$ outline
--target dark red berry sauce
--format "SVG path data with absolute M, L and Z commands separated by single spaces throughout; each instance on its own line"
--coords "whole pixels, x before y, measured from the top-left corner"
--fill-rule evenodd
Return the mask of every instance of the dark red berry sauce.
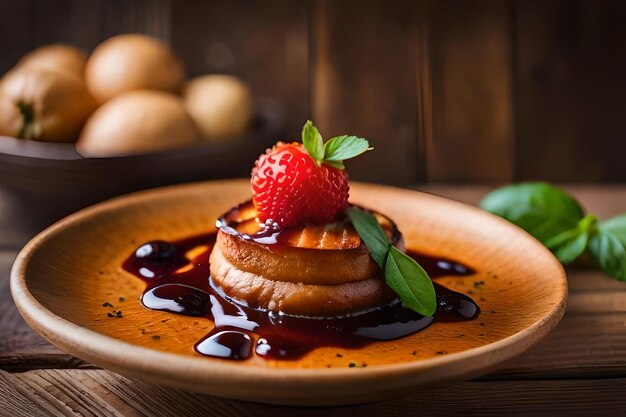
M 172 242 L 154 241 L 141 245 L 122 265 L 125 270 L 143 280 L 147 285 L 141 301 L 145 307 L 188 316 L 205 317 L 215 322 L 215 328 L 195 345 L 195 351 L 204 355 L 235 360 L 247 359 L 254 352 L 263 358 L 291 360 L 298 359 L 313 349 L 324 346 L 357 348 L 375 341 L 393 340 L 420 331 L 435 321 L 461 321 L 474 319 L 481 312 L 478 306 L 469 296 L 449 290 L 438 284 L 434 284 L 437 295 L 438 307 L 434 317 L 425 317 L 408 309 L 398 302 L 359 315 L 340 318 L 311 318 L 297 317 L 247 307 L 233 301 L 216 287 L 210 277 L 209 258 L 216 236 L 214 232 Z M 432 277 L 474 274 L 471 269 L 451 260 L 431 257 L 413 252 L 408 252 Z M 192 250 L 201 247 L 201 252 L 192 259 L 187 259 L 185 254 Z M 184 265 L 189 267 L 178 272 Z

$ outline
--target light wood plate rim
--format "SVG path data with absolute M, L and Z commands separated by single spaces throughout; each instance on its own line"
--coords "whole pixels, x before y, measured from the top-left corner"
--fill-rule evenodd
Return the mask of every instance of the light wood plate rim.
M 56 315 L 43 306 L 29 290 L 24 272 L 30 260 L 47 241 L 61 231 L 75 224 L 91 220 L 100 214 L 128 205 L 144 203 L 164 194 L 172 196 L 181 195 L 211 183 L 226 186 L 246 180 L 236 179 L 194 183 L 143 191 L 116 198 L 82 210 L 54 224 L 33 238 L 18 254 L 11 272 L 11 291 L 19 311 L 30 326 L 48 340 L 68 353 L 112 371 L 158 383 L 226 397 L 287 404 L 343 404 L 361 402 L 366 398 L 373 400 L 389 396 L 390 390 L 405 390 L 412 386 L 430 383 L 440 384 L 481 374 L 498 364 L 521 353 L 540 340 L 552 330 L 563 316 L 567 299 L 567 279 L 561 264 L 546 248 L 520 228 L 477 208 L 432 195 L 410 190 L 395 189 L 404 193 L 419 193 L 422 199 L 458 206 L 462 210 L 472 211 L 476 215 L 489 217 L 491 222 L 497 222 L 511 233 L 530 239 L 535 251 L 543 257 L 560 281 L 558 301 L 548 312 L 520 332 L 490 344 L 443 356 L 412 362 L 362 368 L 300 369 L 268 369 L 253 367 L 240 367 L 225 361 L 201 363 L 198 359 L 136 346 L 79 326 Z M 353 390 L 366 390 L 369 383 L 381 386 L 381 393 L 361 393 L 348 400 L 332 393 L 341 387 L 351 386 Z M 263 397 L 269 388 L 293 393 L 291 400 L 279 400 Z M 354 183 L 354 187 L 368 187 L 373 193 L 377 188 L 387 190 L 393 187 Z M 321 402 L 302 391 L 308 389 L 318 392 Z M 250 393 L 256 389 L 258 394 Z

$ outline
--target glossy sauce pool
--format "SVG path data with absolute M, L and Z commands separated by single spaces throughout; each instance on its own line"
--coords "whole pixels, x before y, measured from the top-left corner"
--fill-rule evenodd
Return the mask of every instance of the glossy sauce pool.
M 331 346 L 342 348 L 358 348 L 376 341 L 394 340 L 422 330 L 437 321 L 446 322 L 472 320 L 480 314 L 479 306 L 468 296 L 455 292 L 435 283 L 438 307 L 434 317 L 424 317 L 404 307 L 398 302 L 359 315 L 340 318 L 316 319 L 290 316 L 247 307 L 230 300 L 211 282 L 209 268 L 209 256 L 217 234 L 209 233 L 171 242 L 154 241 L 143 244 L 123 262 L 123 269 L 143 280 L 147 286 L 140 300 L 145 307 L 193 317 L 204 317 L 216 323 L 214 329 L 195 344 L 195 351 L 203 355 L 241 361 L 253 355 L 268 359 L 297 360 L 315 348 Z M 441 276 L 461 276 L 473 274 L 472 269 L 450 260 L 431 257 L 408 251 L 433 278 Z

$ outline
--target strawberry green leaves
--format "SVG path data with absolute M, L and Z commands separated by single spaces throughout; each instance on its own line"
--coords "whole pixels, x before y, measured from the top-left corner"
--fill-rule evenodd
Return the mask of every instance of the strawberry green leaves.
M 398 294 L 404 305 L 422 315 L 431 316 L 435 313 L 437 304 L 435 291 L 431 279 L 421 266 L 414 260 L 391 245 L 384 232 L 372 214 L 356 207 L 349 207 L 347 212 L 352 224 L 370 251 L 372 257 L 385 273 L 385 279 L 388 286 Z
M 317 128 L 313 125 L 312 121 L 308 120 L 305 124 L 302 131 L 302 141 L 306 149 L 309 154 L 319 166 L 320 164 L 319 162 L 324 159 L 324 148 L 323 139 Z
M 571 263 L 586 251 L 589 251 L 598 264 L 607 275 L 617 279 L 626 281 L 626 213 L 605 221 L 600 221 L 592 214 L 586 215 L 576 200 L 563 191 L 549 184 L 543 183 L 521 183 L 500 188 L 488 194 L 480 203 L 480 207 L 502 217 L 523 228 L 540 241 L 564 264 Z
M 334 137 L 324 144 L 322 136 L 310 120 L 305 123 L 302 133 L 302 141 L 307 152 L 311 156 L 318 166 L 325 163 L 338 169 L 345 169 L 343 161 L 357 156 L 371 149 L 367 140 L 354 136 L 345 135 Z
M 329 163 L 339 169 L 343 169 L 343 160 L 349 159 L 357 156 L 371 149 L 367 140 L 354 136 L 345 135 L 332 138 L 324 145 L 324 162 Z

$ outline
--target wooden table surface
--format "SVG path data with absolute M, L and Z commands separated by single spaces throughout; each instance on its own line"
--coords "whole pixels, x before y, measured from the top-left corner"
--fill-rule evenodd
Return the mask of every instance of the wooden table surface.
M 364 405 L 329 408 L 299 408 L 264 405 L 221 399 L 148 384 L 99 369 L 57 349 L 32 331 L 21 318 L 12 301 L 9 289 L 9 273 L 12 262 L 21 246 L 41 227 L 40 221 L 20 215 L 21 209 L 8 193 L 0 191 L 0 415 L 13 417 L 50 415 L 143 416 L 281 416 L 346 415 L 359 416 L 388 415 L 397 416 L 420 415 L 430 416 L 471 415 L 481 416 L 510 415 L 626 415 L 626 288 L 626 284 L 609 279 L 599 272 L 578 268 L 568 269 L 570 298 L 564 319 L 550 336 L 521 356 L 501 365 L 498 369 L 481 378 L 388 401 Z M 626 185 L 565 186 L 591 211 L 603 218 L 626 210 Z M 428 185 L 420 189 L 474 205 L 489 188 L 485 186 L 440 186 Z

